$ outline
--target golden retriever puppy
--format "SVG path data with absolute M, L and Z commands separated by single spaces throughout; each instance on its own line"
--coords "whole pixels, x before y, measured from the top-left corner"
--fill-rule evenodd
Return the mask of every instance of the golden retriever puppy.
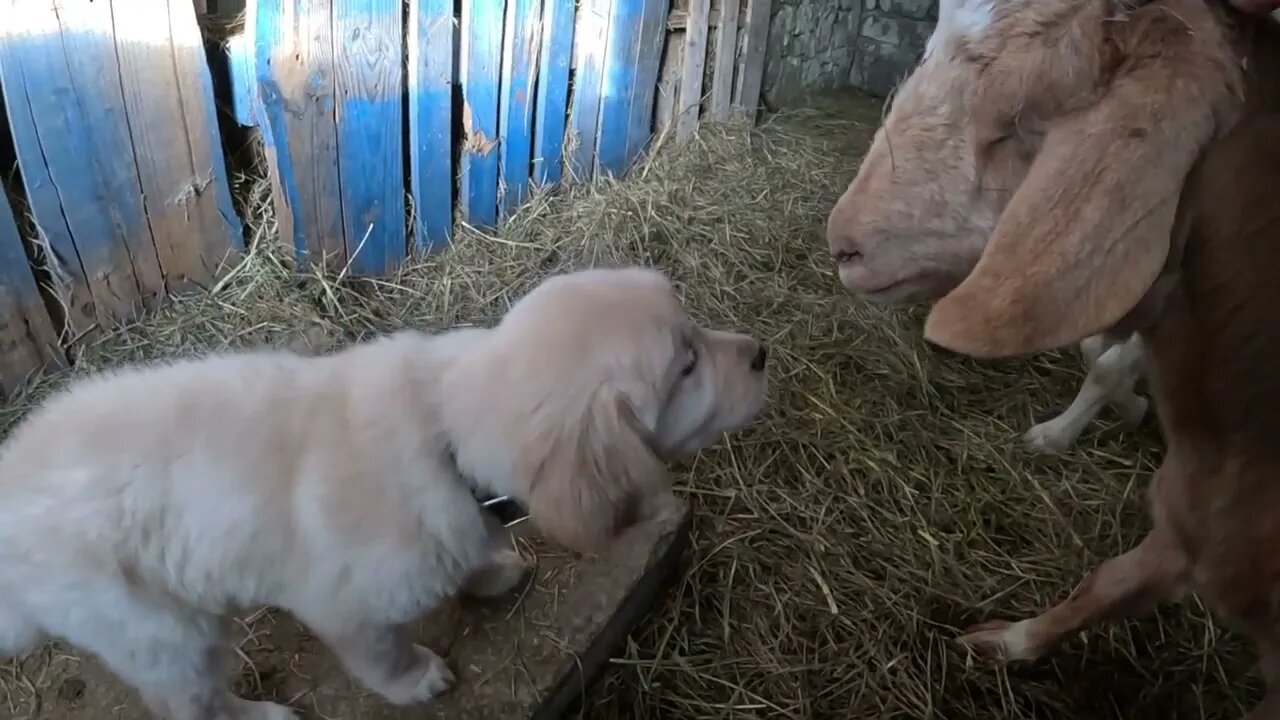
M 581 552 L 600 548 L 628 525 L 671 507 L 673 497 L 664 461 L 694 452 L 754 420 L 766 404 L 765 348 L 751 337 L 703 329 L 689 319 L 667 279 L 655 270 L 625 268 L 588 270 L 552 277 L 516 303 L 496 327 L 429 334 L 405 331 L 317 358 L 280 351 L 241 352 L 106 373 L 75 383 L 30 415 L 9 438 L 0 455 L 0 655 L 19 653 L 45 637 L 61 638 L 92 653 L 137 690 L 154 714 L 180 720 L 293 717 L 285 706 L 236 698 L 225 685 L 233 657 L 226 616 L 249 605 L 287 608 L 328 644 L 353 676 L 393 704 L 427 703 L 455 681 L 443 658 L 413 643 L 402 626 L 454 594 L 493 595 L 510 591 L 527 571 L 499 524 L 479 506 L 476 493 L 510 495 L 526 506 L 533 524 L 552 539 Z

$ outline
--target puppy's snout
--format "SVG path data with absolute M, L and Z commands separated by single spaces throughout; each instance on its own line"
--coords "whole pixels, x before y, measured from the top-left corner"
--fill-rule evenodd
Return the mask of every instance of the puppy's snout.
M 758 343 L 756 351 L 752 359 L 750 366 L 753 371 L 762 372 L 766 366 L 767 356 L 768 352 L 766 346 L 762 343 Z

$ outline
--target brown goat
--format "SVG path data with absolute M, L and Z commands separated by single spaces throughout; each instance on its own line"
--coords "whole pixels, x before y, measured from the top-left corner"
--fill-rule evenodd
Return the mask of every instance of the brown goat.
M 960 639 L 976 650 L 1016 659 L 1039 658 L 1078 630 L 1196 592 L 1222 621 L 1255 641 L 1269 693 L 1248 717 L 1258 720 L 1280 719 L 1280 515 L 1280 203 L 1280 24 L 1202 0 L 1154 0 L 1137 9 L 1119 0 L 942 0 L 939 23 L 920 66 L 904 83 L 857 176 L 828 219 L 828 242 L 844 283 L 855 293 L 877 291 L 934 303 L 924 330 L 929 341 L 975 357 L 1004 357 L 1064 346 L 1096 333 L 1140 333 L 1167 452 L 1149 490 L 1152 530 L 1135 549 L 1105 562 L 1064 601 L 1032 619 L 980 624 Z

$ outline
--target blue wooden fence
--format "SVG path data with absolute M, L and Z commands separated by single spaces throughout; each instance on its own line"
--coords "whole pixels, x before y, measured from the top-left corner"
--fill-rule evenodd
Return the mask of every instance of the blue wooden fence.
M 460 0 L 374 0 L 244 0 L 244 29 L 225 42 L 234 121 L 261 134 L 282 235 L 301 265 L 365 277 L 392 273 L 409 253 L 447 248 L 457 220 L 494 228 L 524 203 L 534 188 L 623 173 L 678 116 L 687 131 L 702 113 L 719 120 L 756 110 L 770 0 L 688 0 L 597 0 Z M 0 161 L 11 152 L 21 181 L 0 194 L 0 391 L 11 391 L 36 367 L 67 362 L 70 344 L 156 306 L 170 293 L 206 286 L 244 244 L 242 224 L 232 208 L 211 75 L 194 4 L 213 0 L 0 0 L 0 90 L 7 127 L 0 127 Z M 703 66 L 714 55 L 713 89 L 702 92 Z M 711 26 L 718 26 L 714 47 L 706 47 Z
M 0 0 L 0 81 L 11 147 L 21 173 L 22 187 L 9 189 L 25 196 L 23 212 L 32 229 L 28 244 L 20 238 L 9 202 L 0 203 L 0 366 L 0 385 L 11 390 L 33 367 L 62 358 L 61 343 L 134 316 L 139 309 L 156 306 L 167 293 L 208 283 L 223 260 L 243 243 L 241 225 L 232 208 L 212 95 L 211 78 L 193 5 L 187 0 Z
M 278 214 L 285 217 L 299 263 L 339 267 L 353 275 L 382 275 L 394 269 L 408 249 L 437 250 L 448 245 L 455 216 L 476 227 L 494 227 L 524 203 L 535 185 L 586 181 L 598 174 L 621 175 L 651 143 L 664 47 L 673 41 L 671 0 L 462 0 L 457 13 L 451 0 L 248 0 L 246 34 L 230 44 L 240 123 L 261 128 L 276 181 Z M 724 87 L 739 78 L 758 77 L 762 64 L 738 49 L 738 3 L 767 25 L 769 0 L 721 0 L 729 24 L 721 60 Z M 683 101 L 696 125 L 703 93 L 695 87 Z M 754 109 L 759 83 L 750 92 L 735 100 Z M 412 198 L 412 223 L 404 227 L 404 196 Z M 704 59 L 698 57 L 695 70 L 700 83 Z M 400 138 L 409 145 L 401 156 Z

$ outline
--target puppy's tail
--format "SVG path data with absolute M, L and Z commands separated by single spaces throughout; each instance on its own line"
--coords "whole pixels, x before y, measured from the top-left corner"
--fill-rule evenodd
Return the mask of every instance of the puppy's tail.
M 0 604 L 0 660 L 17 656 L 22 654 L 38 643 L 42 635 L 40 628 L 12 607 Z

